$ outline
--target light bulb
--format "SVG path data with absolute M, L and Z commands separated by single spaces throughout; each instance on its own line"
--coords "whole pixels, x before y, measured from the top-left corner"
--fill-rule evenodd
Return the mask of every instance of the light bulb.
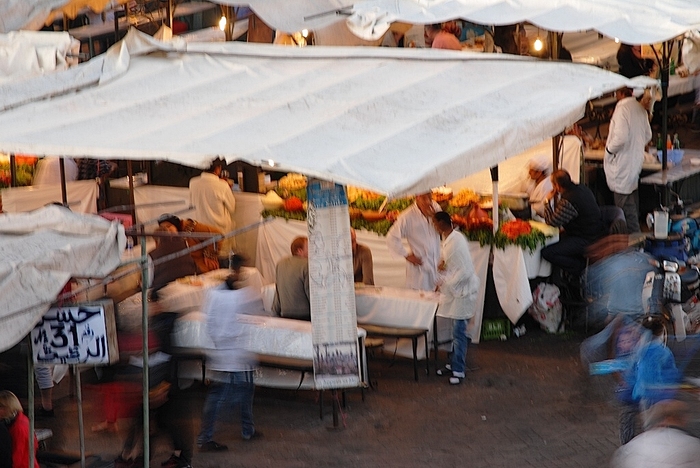
M 308 29 L 304 29 L 301 31 L 301 35 L 305 38 L 309 37 L 308 36 L 308 32 L 309 33 Z
M 222 31 L 226 28 L 227 20 L 225 16 L 222 16 L 219 22 L 219 27 Z
M 275 164 L 274 160 L 271 160 L 271 159 L 267 161 L 269 166 L 274 168 Z
M 543 43 L 541 39 L 538 37 L 534 42 L 533 47 L 534 45 L 534 50 L 539 52 L 540 51 L 541 51 L 543 47 Z

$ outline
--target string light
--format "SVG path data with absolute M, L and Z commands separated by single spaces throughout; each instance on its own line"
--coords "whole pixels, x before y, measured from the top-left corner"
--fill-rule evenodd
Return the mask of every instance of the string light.
M 533 46 L 535 51 L 539 52 L 540 51 L 543 49 L 543 44 L 542 40 L 538 37 L 537 38 L 534 42 Z
M 226 17 L 224 16 L 223 15 L 219 21 L 219 26 L 220 30 L 224 31 L 226 27 L 227 21 Z

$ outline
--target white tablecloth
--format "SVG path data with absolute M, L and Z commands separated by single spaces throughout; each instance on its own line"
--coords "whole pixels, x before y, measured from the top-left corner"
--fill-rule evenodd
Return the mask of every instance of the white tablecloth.
M 678 75 L 671 75 L 669 78 L 668 97 L 689 93 L 700 87 L 700 75 L 691 75 L 683 78 Z
M 51 185 L 49 186 L 34 186 L 5 188 L 0 190 L 3 203 L 3 210 L 8 213 L 25 212 L 37 209 L 54 202 L 62 203 L 62 195 L 60 185 Z M 95 180 L 83 180 L 66 183 L 67 202 L 70 209 L 76 213 L 88 213 L 93 214 L 97 212 L 96 202 L 98 191 L 98 186 Z
M 313 360 L 312 327 L 310 322 L 291 319 L 250 315 L 241 317 L 244 322 L 242 330 L 250 339 L 251 347 L 250 351 L 256 354 Z M 182 316 L 175 323 L 173 334 L 173 345 L 182 349 L 195 349 L 200 352 L 213 348 L 213 344 L 206 331 L 206 316 L 198 310 Z M 300 375 L 298 372 L 272 369 L 259 369 L 255 375 L 256 385 L 284 388 L 300 388 Z M 179 377 L 184 378 L 201 378 L 201 368 L 187 366 L 179 368 Z M 301 387 L 306 389 L 314 388 L 313 375 L 310 373 L 305 375 Z M 366 370 L 366 358 L 362 349 L 359 356 L 362 361 L 362 368 Z M 366 332 L 358 327 L 357 332 L 358 339 L 366 337 Z
M 187 277 L 188 281 L 175 281 L 170 283 L 166 286 L 159 290 L 159 305 L 164 310 L 172 312 L 187 312 L 200 309 L 204 300 L 207 290 L 221 285 L 225 279 L 231 272 L 227 269 L 219 269 L 194 277 Z M 263 284 L 261 275 L 256 268 L 243 267 L 241 271 L 242 282 L 241 287 L 250 286 L 261 290 Z

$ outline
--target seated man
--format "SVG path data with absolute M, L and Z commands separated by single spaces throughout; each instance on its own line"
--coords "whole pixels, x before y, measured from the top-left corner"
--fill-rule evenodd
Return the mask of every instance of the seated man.
M 272 309 L 275 314 L 285 318 L 290 318 L 311 321 L 310 305 L 309 282 L 308 253 L 308 239 L 304 237 L 296 237 L 291 244 L 292 256 L 283 259 L 276 265 L 276 289 Z
M 591 190 L 584 186 L 573 183 L 568 172 L 564 170 L 557 170 L 551 176 L 553 191 L 544 199 L 544 217 L 547 224 L 562 229 L 559 242 L 544 247 L 541 252 L 542 257 L 565 272 L 577 276 L 582 272 L 585 266 L 584 254 L 588 246 L 603 235 L 603 226 L 600 209 Z
M 533 219 L 542 221 L 544 217 L 544 200 L 551 192 L 553 188 L 550 176 L 552 169 L 552 162 L 550 157 L 546 155 L 540 155 L 530 159 L 528 163 L 528 174 L 531 181 L 530 190 L 528 190 L 529 200 Z
M 357 243 L 355 230 L 352 227 L 350 232 L 353 257 L 353 267 L 354 283 L 363 283 L 367 285 L 374 285 L 373 270 L 373 262 L 371 250 L 367 246 Z
M 177 216 L 170 214 L 163 214 L 158 219 L 159 226 L 167 229 L 172 226 L 179 232 L 196 233 L 209 233 L 213 235 L 222 235 L 221 231 L 215 228 L 199 222 L 189 219 L 182 220 Z M 216 242 L 208 245 L 200 249 L 191 251 L 190 254 L 196 265 L 198 274 L 202 274 L 211 271 L 219 269 L 219 264 L 218 255 L 220 242 Z M 202 238 L 184 238 L 188 247 L 192 247 L 210 239 Z

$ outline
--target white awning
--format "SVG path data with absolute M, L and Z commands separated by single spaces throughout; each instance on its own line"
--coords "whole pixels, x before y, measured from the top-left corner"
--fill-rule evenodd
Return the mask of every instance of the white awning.
M 206 167 L 215 157 L 245 161 L 267 168 L 300 172 L 327 180 L 372 189 L 391 196 L 419 193 L 492 166 L 560 132 L 583 116 L 586 101 L 633 82 L 624 77 L 587 65 L 536 60 L 513 56 L 419 49 L 317 47 L 297 48 L 255 44 L 160 42 L 133 29 L 123 43 L 81 66 L 31 80 L 0 86 L 0 146 L 0 152 L 81 157 L 167 160 L 195 167 Z
M 36 324 L 56 299 L 70 277 L 84 277 L 101 278 L 112 272 L 120 264 L 120 254 L 124 249 L 126 241 L 123 227 L 117 222 L 111 222 L 94 215 L 81 215 L 59 206 L 49 206 L 32 212 L 0 214 L 0 272 L 0 352 L 9 349 L 21 340 Z
M 493 25 L 513 24 L 526 21 L 548 30 L 560 32 L 580 31 L 594 29 L 612 38 L 617 38 L 630 44 L 648 44 L 670 39 L 691 30 L 700 29 L 700 3 L 695 0 L 454 0 L 247 0 L 248 5 L 268 24 L 275 29 L 291 32 L 323 26 L 333 22 L 346 20 L 362 29 L 361 37 L 368 39 L 383 34 L 390 23 L 396 21 L 417 24 L 436 23 L 454 19 L 465 19 L 478 24 Z M 212 0 L 216 3 L 232 5 L 239 4 L 241 0 Z M 347 14 L 336 14 L 337 10 Z

